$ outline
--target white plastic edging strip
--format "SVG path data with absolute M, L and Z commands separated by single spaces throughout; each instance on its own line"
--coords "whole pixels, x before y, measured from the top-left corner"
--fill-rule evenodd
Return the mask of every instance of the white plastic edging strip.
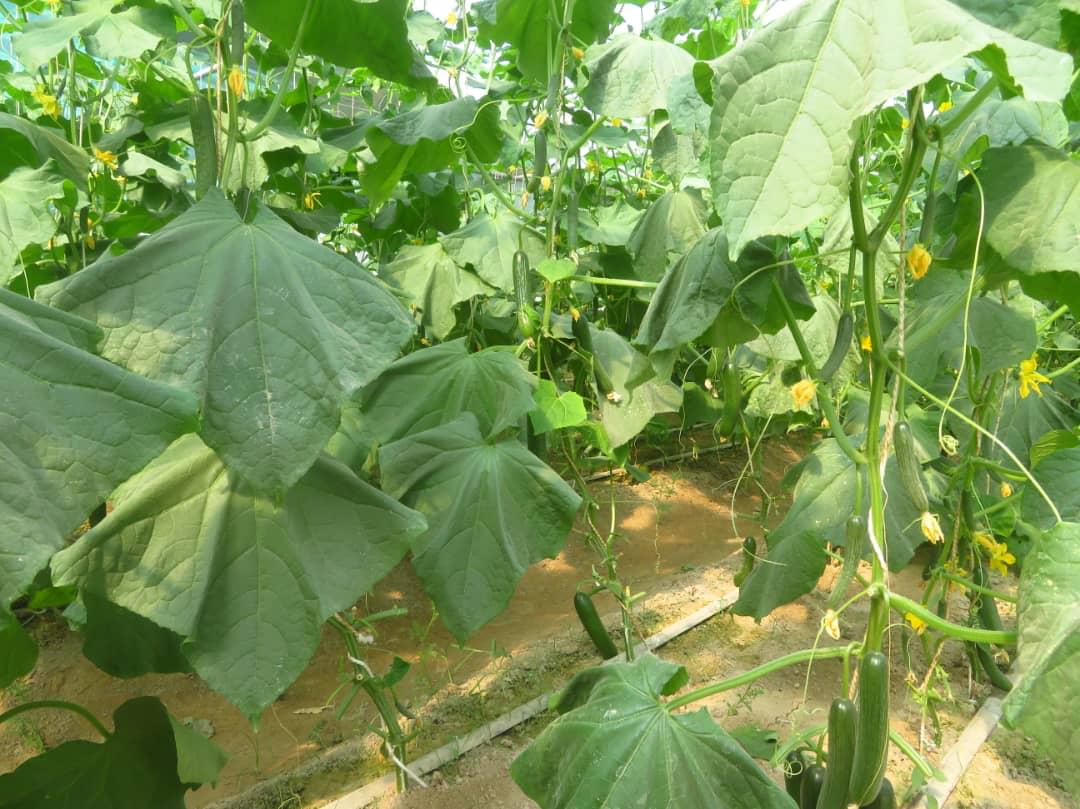
M 409 770 L 423 776 L 447 764 L 457 758 L 545 711 L 555 692 L 540 696 L 493 720 L 489 723 L 409 763 Z M 638 654 L 660 647 L 726 609 L 737 599 L 739 589 L 733 588 L 720 597 L 687 616 L 665 627 L 634 648 Z M 392 794 L 395 788 L 395 774 L 391 772 L 342 797 L 322 805 L 321 809 L 364 809 L 377 799 Z M 620 662 L 621 657 L 607 661 L 605 665 Z
M 959 738 L 942 759 L 940 768 L 945 776 L 944 781 L 931 780 L 920 798 L 912 809 L 942 809 L 980 749 L 998 724 L 1002 714 L 1002 700 L 989 696 L 964 730 Z

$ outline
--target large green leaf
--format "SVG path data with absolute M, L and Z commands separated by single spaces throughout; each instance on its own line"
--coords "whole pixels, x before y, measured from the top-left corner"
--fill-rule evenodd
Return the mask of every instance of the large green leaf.
M 107 257 L 60 283 L 38 288 L 38 296 L 57 307 L 93 319 L 104 329 L 103 355 L 143 375 L 192 390 L 203 404 L 203 437 L 241 477 L 260 490 L 282 492 L 305 473 L 336 428 L 342 403 L 356 390 L 376 377 L 396 356 L 413 329 L 403 306 L 366 271 L 300 234 L 262 205 L 258 207 L 251 222 L 245 222 L 221 193 L 211 192 L 193 207 L 128 253 Z
M 499 211 L 495 216 L 480 215 L 461 228 L 440 238 L 440 242 L 447 253 L 461 266 L 471 265 L 482 280 L 508 293 L 514 292 L 512 261 L 514 253 L 520 249 L 528 255 L 530 266 L 534 266 L 545 257 L 543 239 L 532 230 L 528 229 L 515 217 Z
M 114 730 L 104 742 L 70 741 L 28 760 L 11 773 L 0 776 L 0 809 L 83 809 L 124 809 L 138 805 L 158 809 L 184 809 L 186 792 L 199 784 L 185 779 L 198 778 L 209 782 L 215 780 L 225 758 L 210 741 L 177 725 L 156 697 L 140 697 L 124 703 L 114 713 Z
M 745 750 L 715 723 L 706 709 L 674 715 L 659 698 L 673 694 L 689 680 L 685 668 L 647 654 L 635 661 L 586 670 L 574 677 L 555 708 L 560 714 L 511 765 L 511 775 L 525 793 L 544 809 L 603 809 L 607 807 L 646 806 L 651 809 L 794 809 L 796 803 L 762 771 Z
M 647 117 L 655 110 L 667 108 L 669 85 L 679 76 L 689 74 L 694 63 L 693 57 L 682 48 L 662 40 L 647 40 L 631 34 L 623 34 L 606 43 L 590 48 L 585 58 L 590 74 L 589 82 L 583 92 L 583 102 L 597 115 L 627 118 Z
M 91 325 L 0 288 L 0 412 L 0 609 L 23 591 L 67 537 L 114 488 L 165 449 L 176 436 L 196 428 L 196 401 L 188 394 L 134 375 L 86 351 L 91 338 L 101 334 Z
M 19 678 L 33 670 L 38 656 L 38 648 L 33 638 L 28 634 L 19 621 L 5 606 L 0 606 L 0 688 L 6 688 Z
M 956 5 L 965 9 L 982 21 L 1024 39 L 1030 40 L 1049 48 L 1057 47 L 1060 36 L 1060 0 L 951 0 Z
M 462 338 L 412 353 L 394 363 L 374 382 L 364 389 L 362 398 L 365 426 L 385 443 L 450 422 L 466 412 L 475 416 L 481 433 L 485 436 L 493 436 L 519 423 L 521 417 L 534 408 L 533 395 L 535 379 L 509 351 L 492 349 L 470 354 Z
M 710 65 L 714 105 L 712 121 L 712 182 L 715 200 L 729 238 L 731 256 L 738 255 L 744 245 L 758 236 L 791 234 L 836 209 L 846 196 L 853 123 L 878 105 L 937 74 L 963 56 L 992 44 L 1005 53 L 1013 76 L 1031 100 L 1060 100 L 1069 90 L 1072 68 L 1069 56 L 1011 36 L 980 21 L 945 0 L 809 0 Z M 699 88 L 709 80 L 704 63 L 696 66 Z
M 1080 241 L 1075 237 L 1080 230 L 1080 166 L 1066 153 L 1041 144 L 1029 143 L 1022 146 L 993 149 L 984 153 L 979 173 L 986 202 L 986 240 L 1021 277 L 1048 274 L 1045 283 L 1046 296 L 1063 300 L 1076 311 L 1080 311 Z
M 85 622 L 80 628 L 84 641 L 82 649 L 84 656 L 102 670 L 114 677 L 130 678 L 153 672 L 158 673 L 189 672 L 191 667 L 182 651 L 182 638 L 176 633 L 161 627 L 144 617 L 112 603 L 90 591 L 85 591 L 80 595 L 85 611 Z M 71 612 L 64 614 L 71 619 Z
M 1063 522 L 1042 536 L 1025 559 L 1020 585 L 1018 614 L 1019 648 L 1017 685 L 1006 699 L 1003 708 L 1005 722 L 1034 740 L 1042 753 L 1054 760 L 1070 791 L 1080 795 L 1080 730 L 1072 707 L 1080 702 L 1080 522 Z
M 1055 452 L 1040 462 L 1034 471 L 1035 476 L 1057 508 L 1062 518 L 1069 522 L 1080 523 L 1080 474 L 1080 447 L 1075 446 Z M 1046 502 L 1033 486 L 1028 485 L 1023 494 L 1022 507 L 1023 519 L 1044 530 L 1050 530 L 1056 522 L 1056 518 Z
M 406 17 L 411 4 L 406 0 L 319 0 L 312 3 L 312 10 L 302 44 L 303 50 L 344 67 L 367 67 L 376 75 L 398 82 L 428 84 L 435 82 L 409 41 Z M 305 3 L 292 0 L 245 0 L 246 18 L 249 24 L 271 38 L 278 45 L 289 48 L 295 40 Z
M 683 256 L 706 231 L 707 210 L 700 193 L 693 190 L 667 192 L 653 203 L 637 223 L 625 245 L 635 259 L 634 269 L 639 278 L 649 281 L 659 281 L 663 276 L 671 260 Z
M 587 418 L 584 401 L 580 395 L 572 391 L 568 391 L 560 395 L 555 384 L 551 380 L 540 379 L 535 396 L 536 409 L 530 411 L 529 416 L 535 434 L 539 435 L 551 431 L 580 425 L 586 422 Z
M 553 48 L 560 33 L 558 21 L 551 19 L 549 0 L 481 0 L 472 5 L 472 11 L 478 18 L 479 40 L 484 43 L 503 43 L 513 45 L 517 50 L 517 66 L 525 77 L 546 83 L 548 78 L 548 52 Z M 568 33 L 575 43 L 587 45 L 605 38 L 611 27 L 616 0 L 590 0 L 574 4 Z
M 424 530 L 423 518 L 363 482 L 341 464 L 322 456 L 280 502 L 251 493 L 195 435 L 178 440 L 165 454 L 116 492 L 112 513 L 73 545 L 52 558 L 53 582 L 77 585 L 186 638 L 183 650 L 197 674 L 254 720 L 302 672 L 318 645 L 322 621 L 354 603 L 402 559 L 410 540 Z
M 381 270 L 380 274 L 393 286 L 401 290 L 414 308 L 420 311 L 424 327 L 437 339 L 444 339 L 456 325 L 455 306 L 474 297 L 493 294 L 495 290 L 475 275 L 458 266 L 440 243 L 426 245 L 407 245 L 402 247 L 394 259 Z
M 54 171 L 54 164 L 47 163 L 39 169 L 19 167 L 0 181 L 0 285 L 5 285 L 20 271 L 16 266 L 20 252 L 29 245 L 45 242 L 53 236 L 57 227 L 48 202 L 63 195 L 63 181 Z
M 728 331 L 740 331 L 739 343 L 761 332 L 774 332 L 784 322 L 772 281 L 774 273 L 778 273 L 789 303 L 798 317 L 805 318 L 814 314 L 813 304 L 793 267 L 776 268 L 766 273 L 754 271 L 777 262 L 777 254 L 767 243 L 759 242 L 748 247 L 737 262 L 729 261 L 726 235 L 718 227 L 703 235 L 663 278 L 642 320 L 636 342 L 649 350 L 650 359 L 659 376 L 668 377 L 682 346 L 702 336 L 721 320 Z
M 381 447 L 379 458 L 386 491 L 427 516 L 429 529 L 413 543 L 413 565 L 448 628 L 462 640 L 504 610 L 526 568 L 540 559 L 553 557 L 561 550 L 582 499 L 552 470 L 514 439 L 490 442 L 482 437 L 476 417 L 467 412 L 454 421 Z
M 817 367 L 821 367 L 829 355 L 836 339 L 837 325 L 841 314 L 839 306 L 833 299 L 824 295 L 817 295 L 812 298 L 815 313 L 799 328 Z M 774 335 L 764 335 L 748 343 L 747 347 L 765 357 L 786 362 L 797 362 L 801 360 L 801 354 L 789 328 L 786 326 Z
M 31 70 L 42 66 L 67 47 L 69 40 L 79 35 L 86 38 L 91 49 L 99 56 L 111 59 L 139 57 L 144 51 L 152 49 L 165 37 L 174 35 L 175 31 L 170 13 L 160 6 L 145 7 L 134 6 L 112 14 L 112 8 L 119 5 L 119 0 L 77 0 L 71 4 L 75 13 L 51 19 L 41 18 L 32 20 L 26 24 L 21 35 L 15 39 L 15 52 L 25 68 Z
M 69 143 L 58 130 L 41 126 L 16 116 L 0 111 L 0 175 L 5 175 L 16 166 L 22 165 L 37 168 L 51 158 L 56 161 L 57 170 L 80 187 L 85 187 L 90 170 L 90 162 L 86 153 Z

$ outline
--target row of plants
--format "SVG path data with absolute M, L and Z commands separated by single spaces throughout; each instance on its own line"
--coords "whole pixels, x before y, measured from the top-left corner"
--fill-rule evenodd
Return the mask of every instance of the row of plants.
M 982 677 L 1006 690 L 1005 721 L 1029 734 L 1079 792 L 1067 705 L 1080 688 L 1080 506 L 1070 482 L 1080 470 L 1077 312 L 1080 308 L 1079 7 L 1075 0 L 814 0 L 775 9 L 754 1 L 697 0 L 618 6 L 611 0 L 482 0 L 438 18 L 401 0 L 32 1 L 0 5 L 0 331 L 0 687 L 33 671 L 38 651 L 28 624 L 49 611 L 83 634 L 85 656 L 114 677 L 192 671 L 256 723 L 306 667 L 327 624 L 342 636 L 351 699 L 362 691 L 377 712 L 385 757 L 407 789 L 412 714 L 395 695 L 409 664 L 374 671 L 364 646 L 385 615 L 350 609 L 407 556 L 445 627 L 462 642 L 504 610 L 527 567 L 560 551 L 578 518 L 598 559 L 574 604 L 605 658 L 619 654 L 591 599 L 619 607 L 623 660 L 579 673 L 560 696 L 556 718 L 513 764 L 512 777 L 543 808 L 636 804 L 660 807 L 886 807 L 894 788 L 883 778 L 890 743 L 915 761 L 914 795 L 935 768 L 889 727 L 890 628 L 903 623 L 930 663 L 908 680 L 912 698 L 933 715 L 944 644 L 963 642 Z M 759 619 L 814 589 L 830 562 L 842 566 L 821 625 L 829 641 L 690 691 L 687 670 L 648 654 L 634 659 L 636 596 L 619 575 L 619 536 L 586 486 L 590 473 L 618 468 L 643 479 L 633 443 L 702 424 L 753 453 L 763 437 L 802 429 L 816 441 L 792 474 L 794 504 L 761 546 L 747 541 L 734 613 Z M 38 709 L 82 714 L 104 740 L 67 742 L 0 776 L 0 808 L 71 804 L 183 806 L 186 791 L 217 779 L 224 755 L 149 697 L 119 708 L 111 729 L 81 706 L 57 700 L 25 702 L 0 715 L 0 724 Z M 803 730 L 776 748 L 786 791 L 697 702 L 782 669 L 828 658 L 844 661 L 827 725 Z M 925 543 L 933 547 L 920 600 L 893 591 L 889 581 Z M 850 606 L 869 603 L 866 626 L 849 626 Z M 998 603 L 1016 604 L 1016 626 L 1003 627 Z

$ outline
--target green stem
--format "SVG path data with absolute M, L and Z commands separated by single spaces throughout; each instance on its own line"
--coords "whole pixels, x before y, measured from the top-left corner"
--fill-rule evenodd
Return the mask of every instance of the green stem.
M 517 206 L 510 197 L 498 184 L 487 169 L 479 160 L 471 146 L 466 143 L 466 150 L 472 164 L 480 173 L 488 187 L 500 202 L 510 211 L 520 218 L 529 223 L 537 224 L 542 220 Z
M 820 407 L 829 423 L 830 429 L 844 453 L 857 465 L 866 464 L 866 458 L 853 444 L 843 428 L 832 400 L 832 389 L 829 383 L 818 381 L 820 389 L 817 399 Z M 781 307 L 787 325 L 795 341 L 802 359 L 810 376 L 818 380 L 818 372 L 807 344 L 802 334 L 795 315 L 775 275 L 773 279 L 773 289 Z
M 1017 633 L 1010 631 L 996 631 L 964 626 L 947 621 L 925 607 L 920 603 L 895 593 L 890 593 L 889 600 L 891 608 L 902 616 L 910 613 L 931 627 L 954 639 L 976 643 L 987 643 L 1002 646 L 1014 646 L 1017 642 Z
M 750 683 L 789 666 L 826 659 L 843 658 L 848 652 L 848 646 L 840 647 L 812 648 L 791 653 L 775 659 L 729 679 L 693 690 L 666 704 L 667 711 L 673 711 L 692 703 Z
M 955 583 L 968 590 L 992 597 L 997 600 L 1014 604 L 1018 603 L 1018 598 L 977 584 L 966 578 L 948 572 L 943 569 L 938 569 L 931 574 Z
M 971 116 L 998 86 L 997 78 L 991 78 L 972 96 L 962 106 L 947 122 L 937 128 L 939 135 L 938 139 L 942 140 L 959 127 L 966 119 Z
M 179 0 L 170 0 L 170 4 L 174 12 L 185 24 L 193 33 L 201 33 L 202 29 Z
M 294 73 L 296 63 L 311 15 L 315 0 L 306 0 L 302 14 L 296 32 L 296 37 L 289 53 L 289 59 L 278 88 L 269 107 L 259 122 L 250 130 L 240 134 L 240 139 L 245 142 L 251 141 L 261 136 L 272 123 L 280 108 L 282 99 Z
M 1080 357 L 1076 358 L 1060 368 L 1046 374 L 1050 379 L 1055 379 L 1068 373 L 1080 365 Z
M 568 280 L 573 281 L 586 282 L 594 285 L 632 288 L 643 289 L 655 289 L 659 286 L 659 282 L 652 282 L 629 279 L 624 279 L 600 277 L 588 275 L 573 275 Z
M 102 723 L 87 709 L 79 704 L 62 700 L 39 700 L 22 704 L 0 714 L 0 725 L 21 714 L 32 710 L 51 709 L 67 710 L 82 717 L 93 726 L 103 738 L 108 739 L 111 735 Z
M 554 179 L 553 192 L 548 222 L 548 256 L 554 255 L 555 224 L 558 217 L 559 205 L 563 183 L 570 159 L 585 145 L 596 131 L 603 123 L 605 119 L 601 116 L 596 118 L 580 137 L 571 143 L 563 153 L 560 163 L 560 168 Z
M 943 775 L 941 771 L 928 762 L 903 736 L 893 729 L 889 729 L 889 738 L 912 762 L 928 779 L 942 779 Z

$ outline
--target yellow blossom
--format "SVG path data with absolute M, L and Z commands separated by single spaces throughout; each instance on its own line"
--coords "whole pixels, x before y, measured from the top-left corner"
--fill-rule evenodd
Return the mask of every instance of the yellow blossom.
M 640 199 L 644 199 L 646 196 L 646 190 L 643 188 L 639 188 L 636 193 L 637 197 Z
M 580 318 L 581 314 L 579 310 L 575 307 L 571 306 L 570 309 L 570 314 L 574 322 L 578 322 Z
M 937 516 L 928 512 L 923 512 L 920 521 L 920 528 L 925 538 L 932 543 L 936 544 L 944 541 L 944 535 L 939 522 Z
M 832 640 L 839 640 L 841 636 L 839 622 L 839 616 L 834 610 L 830 609 L 826 611 L 822 621 L 822 627 Z
M 813 401 L 816 394 L 816 384 L 811 380 L 803 379 L 791 386 L 790 390 L 794 403 L 796 409 L 801 409 L 809 405 Z
M 988 561 L 990 568 L 997 571 L 1003 575 L 1007 575 L 1008 571 L 1008 566 L 1016 563 L 1016 557 L 1008 550 L 1008 546 L 1004 543 L 996 543 L 995 547 L 991 553 L 991 557 Z
M 447 25 L 451 27 L 455 27 L 458 21 L 458 16 L 456 12 L 451 11 L 447 14 L 446 21 Z
M 583 49 L 574 45 L 571 50 L 572 55 L 574 59 L 579 60 L 583 59 L 585 53 Z
M 740 0 L 740 4 L 744 9 L 749 8 L 751 0 Z
M 96 238 L 92 230 L 85 235 L 84 240 L 84 244 L 88 249 L 93 250 L 96 248 Z
M 597 172 L 599 169 L 599 165 L 595 159 L 589 158 L 586 162 L 586 169 L 590 172 Z
M 861 337 L 860 344 L 861 350 L 865 352 L 872 352 L 872 341 L 870 335 L 865 335 Z
M 906 612 L 904 618 L 918 634 L 922 635 L 927 627 L 927 623 L 912 612 Z
M 1008 498 L 1012 496 L 1013 492 L 1011 485 L 1007 482 L 1002 482 L 999 488 L 1000 494 L 1002 498 Z
M 527 206 L 529 199 L 529 195 L 528 190 L 522 193 L 519 201 L 520 207 L 524 208 Z
M 540 187 L 542 191 L 546 192 L 550 191 L 552 184 L 552 179 L 550 175 L 545 175 L 540 178 Z
M 620 117 L 616 117 L 611 119 L 611 125 L 615 127 L 619 127 L 622 125 L 622 121 Z
M 655 176 L 651 168 L 646 168 L 643 173 L 643 177 L 646 179 L 651 179 Z
M 50 8 L 54 13 L 58 13 L 61 4 L 61 0 L 47 0 L 48 4 Z
M 239 65 L 232 65 L 229 70 L 227 81 L 229 89 L 235 98 L 243 98 L 245 87 L 245 79 L 243 71 Z
M 1020 392 L 1021 398 L 1026 398 L 1032 390 L 1041 397 L 1042 395 L 1039 385 L 1045 383 L 1049 384 L 1051 381 L 1048 377 L 1037 371 L 1037 354 L 1033 354 L 1030 358 L 1020 362 L 1019 371 Z
M 995 546 L 997 544 L 992 535 L 984 531 L 977 531 L 973 533 L 972 538 L 976 543 L 989 550 L 992 550 Z
M 953 108 L 953 104 L 950 100 L 946 100 L 941 103 L 938 108 L 938 112 L 941 113 L 947 112 Z
M 901 121 L 901 129 L 906 130 L 910 127 L 910 122 L 908 118 L 904 117 Z
M 109 150 L 100 150 L 95 147 L 93 150 L 95 158 L 108 168 L 115 171 L 118 167 L 118 159 L 115 153 Z
M 921 279 L 926 275 L 932 262 L 932 257 L 922 244 L 917 243 L 907 252 L 907 263 L 908 267 L 915 279 Z
M 538 129 L 542 128 L 547 121 L 549 117 L 547 111 L 540 111 L 534 118 L 533 122 L 534 126 Z
M 309 192 L 304 195 L 302 202 L 305 209 L 309 210 L 313 210 L 316 206 L 318 202 L 318 198 L 320 197 L 320 192 Z
M 35 89 L 32 93 L 32 96 L 37 103 L 41 105 L 44 115 L 55 118 L 59 116 L 60 112 L 60 108 L 56 97 L 48 92 L 44 87 L 39 85 Z

